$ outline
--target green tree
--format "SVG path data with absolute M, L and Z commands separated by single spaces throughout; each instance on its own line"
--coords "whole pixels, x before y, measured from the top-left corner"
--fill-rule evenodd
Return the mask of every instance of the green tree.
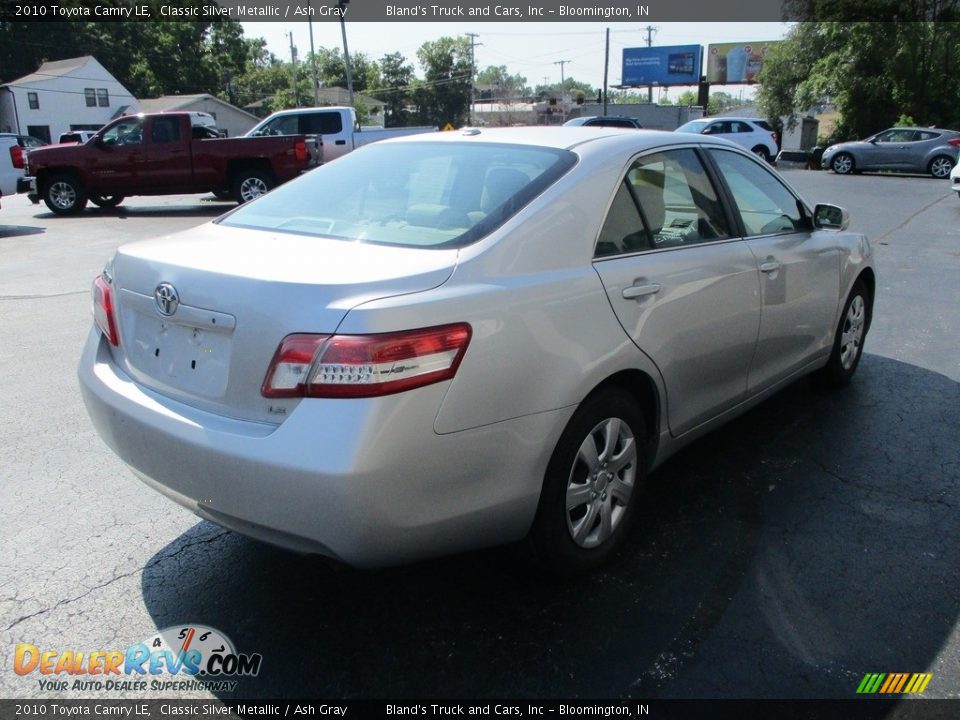
M 412 84 L 415 76 L 413 66 L 407 62 L 406 58 L 399 53 L 391 53 L 383 56 L 379 62 L 379 86 L 372 91 L 373 96 L 386 103 L 384 122 L 385 127 L 397 127 L 409 125 L 410 115 L 406 106 L 411 102 Z
M 518 74 L 509 74 L 506 66 L 489 66 L 485 69 L 477 73 L 475 84 L 481 89 L 478 95 L 484 99 L 498 100 L 521 99 L 531 94 L 531 90 L 527 85 L 527 78 Z
M 465 38 L 443 37 L 437 40 L 425 42 L 417 51 L 418 60 L 424 71 L 424 82 L 417 85 L 412 93 L 419 123 L 442 126 L 448 123 L 458 126 L 465 124 L 469 114 L 469 108 L 472 68 L 469 41 Z
M 791 29 L 784 42 L 769 51 L 760 75 L 757 102 L 768 117 L 788 117 L 787 127 L 795 127 L 799 114 L 828 101 L 836 105 L 839 115 L 834 140 L 863 137 L 894 124 L 901 115 L 912 117 L 921 125 L 954 126 L 960 117 L 956 99 L 960 90 L 960 25 L 955 1 L 919 0 L 897 4 L 882 0 L 860 0 L 855 17 L 870 14 L 904 22 L 843 22 L 852 11 L 845 2 L 834 5 L 813 0 L 795 4 L 829 20 L 822 22 L 800 22 Z

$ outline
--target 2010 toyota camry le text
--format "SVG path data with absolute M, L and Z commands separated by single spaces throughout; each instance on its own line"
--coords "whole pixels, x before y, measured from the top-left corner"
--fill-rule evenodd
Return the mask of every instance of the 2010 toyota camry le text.
M 100 435 L 146 484 L 212 522 L 269 543 L 367 568 L 518 541 L 549 571 L 573 574 L 598 567 L 622 544 L 648 474 L 679 448 L 809 372 L 835 385 L 847 383 L 857 368 L 870 323 L 876 285 L 870 244 L 864 236 L 847 231 L 848 214 L 835 205 L 809 205 L 753 154 L 723 139 L 643 130 L 560 127 L 462 131 L 388 140 L 361 148 L 197 229 L 122 246 L 93 284 L 94 323 L 78 369 L 86 406 Z

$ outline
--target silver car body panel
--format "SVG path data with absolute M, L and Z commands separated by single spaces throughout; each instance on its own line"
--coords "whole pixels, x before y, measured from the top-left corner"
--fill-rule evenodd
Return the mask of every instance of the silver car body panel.
M 852 232 L 815 232 L 806 240 L 789 237 L 738 239 L 593 262 L 594 244 L 628 158 L 655 148 L 691 144 L 689 137 L 645 131 L 561 128 L 434 134 L 427 142 L 464 141 L 551 145 L 576 151 L 579 164 L 488 236 L 457 250 L 399 248 L 210 225 L 164 240 L 121 247 L 110 268 L 120 304 L 120 349 L 112 348 L 99 331 L 92 329 L 79 368 L 84 400 L 103 440 L 147 483 L 202 517 L 263 540 L 305 552 L 319 552 L 358 566 L 378 566 L 517 540 L 527 533 L 536 512 L 544 469 L 565 426 L 585 396 L 621 372 L 646 378 L 657 398 L 649 464 L 654 467 L 689 442 L 824 362 L 847 292 L 872 261 L 867 240 Z M 453 379 L 393 395 L 362 399 L 267 400 L 259 391 L 271 358 L 283 336 L 295 332 L 365 334 L 439 325 L 467 321 L 473 330 L 470 345 Z M 180 383 L 149 364 L 158 336 L 140 333 L 129 314 L 149 315 L 149 299 L 164 280 L 176 286 L 197 327 L 200 310 L 214 311 L 231 336 L 225 386 L 212 389 Z M 622 287 L 638 278 L 656 278 L 663 288 L 652 303 L 623 299 Z M 779 254 L 786 269 L 764 289 L 755 255 Z M 702 396 L 689 386 L 715 372 L 731 375 L 710 379 Z M 780 365 L 775 360 L 777 346 L 797 352 Z M 724 140 L 702 138 L 701 145 L 735 147 Z M 754 358 L 756 340 L 769 332 Z M 759 379 L 747 386 L 754 366 Z

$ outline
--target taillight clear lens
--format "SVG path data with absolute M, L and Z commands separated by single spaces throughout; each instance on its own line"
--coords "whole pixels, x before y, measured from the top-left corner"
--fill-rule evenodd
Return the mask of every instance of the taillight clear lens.
M 93 312 L 95 323 L 112 345 L 118 346 L 118 337 L 115 319 L 115 307 L 113 303 L 112 290 L 105 278 L 101 275 L 95 279 L 92 288 Z
M 452 378 L 455 374 L 471 338 L 471 327 L 464 323 L 378 335 L 334 336 L 298 334 L 285 337 L 272 360 L 261 390 L 265 397 L 308 397 L 349 398 L 378 396 L 401 392 Z
M 22 148 L 18 145 L 12 145 L 9 149 L 12 164 L 15 169 L 24 169 L 24 153 Z

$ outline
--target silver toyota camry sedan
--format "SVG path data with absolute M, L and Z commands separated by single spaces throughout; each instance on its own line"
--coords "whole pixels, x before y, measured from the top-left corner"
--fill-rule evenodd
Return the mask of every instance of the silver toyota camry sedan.
M 623 541 L 649 472 L 679 448 L 809 372 L 841 385 L 855 374 L 869 327 L 876 284 L 868 239 L 847 231 L 848 214 L 836 205 L 808 205 L 776 173 L 738 145 L 706 136 L 601 128 L 519 128 L 413 136 L 369 145 L 200 227 L 174 236 L 122 246 L 93 284 L 93 326 L 78 369 L 86 407 L 101 436 L 143 482 L 207 520 L 266 542 L 368 568 L 518 541 L 545 567 L 563 573 L 587 572 L 604 562 Z

